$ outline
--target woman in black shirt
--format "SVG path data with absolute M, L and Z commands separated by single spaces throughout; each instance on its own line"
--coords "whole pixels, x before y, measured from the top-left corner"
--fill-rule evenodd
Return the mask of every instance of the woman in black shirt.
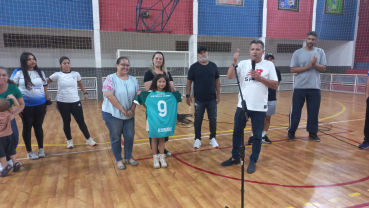
M 150 86 L 155 75 L 156 74 L 164 74 L 168 76 L 169 78 L 172 91 L 176 91 L 176 89 L 174 85 L 173 79 L 171 75 L 167 70 L 165 63 L 164 55 L 160 52 L 156 52 L 153 56 L 152 60 L 152 64 L 150 65 L 150 69 L 145 73 L 144 78 L 144 86 L 146 91 L 149 91 Z M 171 153 L 165 149 L 164 152 L 167 155 L 171 155 Z M 168 141 L 168 137 L 166 137 L 164 142 Z M 149 136 L 150 144 L 150 148 L 151 146 L 151 139 Z M 157 152 L 158 152 L 159 155 L 159 149 Z

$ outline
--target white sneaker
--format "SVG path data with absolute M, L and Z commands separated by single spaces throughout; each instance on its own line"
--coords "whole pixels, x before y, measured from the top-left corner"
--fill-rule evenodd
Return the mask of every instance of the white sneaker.
M 218 148 L 219 146 L 215 138 L 212 138 L 209 143 L 211 145 L 215 148 Z
M 38 157 L 45 157 L 45 153 L 43 149 L 39 149 L 38 152 Z
M 32 151 L 27 154 L 27 158 L 32 159 L 39 159 L 39 156 L 37 155 Z
M 4 171 L 3 170 L 3 168 L 0 162 L 0 172 Z
M 68 149 L 73 148 L 74 148 L 73 140 L 71 139 L 72 140 L 67 140 L 67 147 Z
M 160 168 L 159 160 L 159 156 L 157 155 L 153 155 L 153 167 L 156 169 Z
M 8 163 L 7 164 L 11 166 L 13 166 L 13 162 L 14 161 L 10 160 L 6 162 Z
M 94 139 L 90 137 L 90 138 L 86 140 L 86 145 L 95 146 L 98 144 L 93 140 Z
M 194 148 L 198 149 L 199 147 L 200 149 L 201 144 L 201 140 L 200 139 L 196 139 L 194 144 Z
M 165 154 L 161 154 L 159 155 L 160 159 L 161 168 L 167 168 L 167 164 L 165 160 L 166 155 Z

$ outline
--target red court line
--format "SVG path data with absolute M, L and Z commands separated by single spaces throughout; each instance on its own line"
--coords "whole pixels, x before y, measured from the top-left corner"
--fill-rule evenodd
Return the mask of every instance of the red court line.
M 353 184 L 365 181 L 369 179 L 369 176 L 366 177 L 358 180 L 348 182 L 335 184 L 323 185 L 302 186 L 296 185 L 284 185 L 280 184 L 263 182 L 248 180 L 243 180 L 246 182 L 265 185 L 279 186 L 287 188 L 320 188 L 329 187 L 342 186 L 346 185 Z M 180 159 L 175 155 L 171 155 L 180 162 L 188 166 L 197 170 L 221 177 L 230 179 L 235 180 L 241 181 L 241 179 L 220 174 L 205 170 L 189 164 Z
M 260 184 L 266 185 L 279 186 L 289 188 L 318 188 L 331 187 L 348 185 L 357 183 L 365 181 L 369 179 L 369 175 L 367 177 L 353 181 L 342 183 L 323 185 L 314 185 L 308 186 L 290 185 L 286 185 L 273 183 L 259 182 L 260 181 L 243 180 L 246 182 Z M 203 172 L 222 177 L 234 180 L 238 180 L 240 181 L 241 179 L 224 175 L 205 170 L 195 166 L 189 164 L 178 158 L 176 155 L 185 154 L 189 153 L 206 151 L 210 150 L 214 150 L 217 148 L 211 148 L 209 149 L 197 150 L 184 152 L 173 154 L 172 155 L 173 157 L 182 163 L 190 167 Z M 353 132 L 349 130 L 344 132 L 332 133 L 332 135 L 340 134 L 342 133 Z M 150 159 L 153 157 L 149 157 L 149 158 L 136 159 L 139 160 L 143 160 Z M 233 147 L 231 146 L 227 147 L 218 148 L 219 149 L 225 149 Z M 279 140 L 273 142 L 284 141 L 288 141 L 288 139 L 283 139 L 285 140 Z M 354 142 L 357 142 L 355 141 L 345 137 L 342 138 L 344 138 Z M 318 136 L 323 136 L 327 134 L 322 134 Z M 307 137 L 298 137 L 301 138 L 309 138 Z
M 369 202 L 367 203 L 361 204 L 348 207 L 345 208 L 360 208 L 364 207 L 369 206 Z

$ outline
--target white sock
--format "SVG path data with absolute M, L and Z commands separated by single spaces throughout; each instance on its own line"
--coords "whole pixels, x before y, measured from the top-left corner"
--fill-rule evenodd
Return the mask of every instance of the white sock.
M 251 136 L 253 136 L 253 132 L 251 132 Z
M 262 137 L 266 137 L 264 136 L 268 133 L 265 131 L 262 132 Z

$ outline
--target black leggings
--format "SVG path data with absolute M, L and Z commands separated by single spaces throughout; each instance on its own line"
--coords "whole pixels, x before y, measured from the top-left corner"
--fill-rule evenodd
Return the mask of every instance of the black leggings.
M 31 132 L 33 126 L 38 145 L 39 148 L 43 148 L 43 142 L 44 138 L 42 126 L 46 112 L 46 104 L 47 103 L 35 106 L 25 106 L 22 115 L 23 129 L 22 134 L 23 138 L 26 148 L 27 151 L 32 151 L 31 142 Z
M 72 114 L 78 124 L 80 129 L 84 135 L 86 139 L 90 139 L 90 135 L 86 124 L 84 120 L 82 105 L 80 101 L 72 103 L 66 103 L 57 101 L 57 107 L 61 115 L 63 122 L 63 129 L 67 140 L 72 140 L 70 124 L 71 120 L 71 114 Z

